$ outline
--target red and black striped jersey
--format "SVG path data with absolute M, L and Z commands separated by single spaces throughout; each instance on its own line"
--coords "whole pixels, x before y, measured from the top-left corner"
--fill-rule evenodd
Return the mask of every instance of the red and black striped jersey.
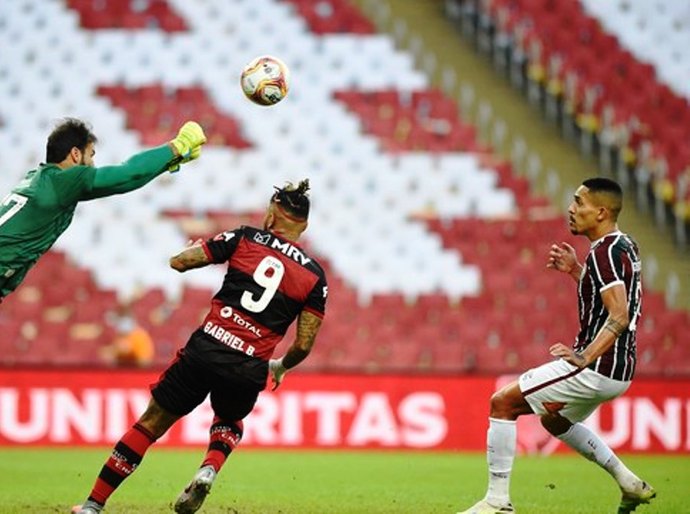
M 626 381 L 631 380 L 634 374 L 636 363 L 636 328 L 640 318 L 642 290 L 641 279 L 641 263 L 637 244 L 627 234 L 617 231 L 605 236 L 593 243 L 584 265 L 578 288 L 580 330 L 574 347 L 577 351 L 586 348 L 594 339 L 603 326 L 608 317 L 608 313 L 602 301 L 601 292 L 615 285 L 621 284 L 625 286 L 628 305 L 629 326 L 617 339 L 611 348 L 590 365 L 590 368 L 607 377 Z
M 200 329 L 207 336 L 249 356 L 268 360 L 290 325 L 304 309 L 319 317 L 324 317 L 327 294 L 327 284 L 324 271 L 319 264 L 294 242 L 284 239 L 269 231 L 243 226 L 235 230 L 224 232 L 203 243 L 203 248 L 210 261 L 214 263 L 228 262 L 228 269 L 221 288 L 213 298 L 211 308 Z

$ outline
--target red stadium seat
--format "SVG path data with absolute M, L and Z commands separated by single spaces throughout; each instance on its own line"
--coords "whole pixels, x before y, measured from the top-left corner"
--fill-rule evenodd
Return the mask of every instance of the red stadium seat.
M 166 302 L 166 298 L 162 289 L 158 288 L 154 288 L 147 291 L 141 296 L 132 302 L 130 306 L 131 313 L 136 321 L 146 326 L 153 323 L 153 312 L 163 306 Z
M 463 263 L 476 266 L 481 276 L 482 292 L 451 301 L 445 294 L 424 294 L 411 304 L 400 294 L 377 294 L 366 307 L 358 304 L 358 290 L 325 263 L 329 279 L 328 313 L 313 352 L 302 367 L 306 370 L 377 372 L 499 373 L 520 370 L 548 360 L 548 346 L 555 341 L 570 343 L 577 332 L 575 285 L 567 277 L 544 270 L 548 246 L 563 239 L 567 229 L 561 213 L 548 218 L 548 200 L 532 194 L 529 182 L 515 172 L 511 163 L 492 153 L 490 147 L 477 141 L 477 129 L 461 117 L 456 101 L 437 88 L 401 90 L 387 86 L 335 91 L 332 96 L 360 120 L 361 130 L 376 137 L 385 151 L 403 154 L 416 151 L 440 154 L 429 160 L 434 172 L 456 172 L 443 167 L 449 151 L 472 151 L 481 169 L 496 172 L 499 188 L 509 190 L 516 201 L 515 219 L 429 219 L 428 228 L 440 236 L 446 250 L 458 253 Z M 487 3 L 491 13 L 502 18 L 500 30 L 509 31 L 522 50 L 534 49 L 534 59 L 571 99 L 573 112 L 603 117 L 607 105 L 615 123 L 623 125 L 635 112 L 643 115 L 651 135 L 659 138 L 654 151 L 666 156 L 673 176 L 690 160 L 686 145 L 690 115 L 686 102 L 655 82 L 653 66 L 638 62 L 581 9 L 576 0 L 494 0 Z M 0 311 L 0 345 L 5 363 L 77 365 L 97 363 L 99 345 L 111 341 L 110 313 L 125 307 L 112 291 L 102 291 L 91 274 L 70 264 L 62 253 L 50 251 L 39 263 L 20 290 L 5 300 Z M 252 144 L 243 137 L 243 122 L 221 108 L 194 76 L 179 75 L 193 85 L 171 89 L 158 82 L 140 82 L 145 75 L 133 75 L 126 86 L 118 83 L 97 86 L 97 93 L 126 114 L 126 126 L 139 132 L 141 144 L 160 145 L 183 120 L 198 119 L 204 126 L 211 145 L 247 148 Z M 156 348 L 154 366 L 165 366 L 207 313 L 213 290 L 185 287 L 177 303 L 160 289 L 150 289 L 129 305 L 134 318 L 149 330 Z M 689 320 L 666 308 L 662 296 L 646 291 L 640 330 L 641 368 L 656 373 L 681 373 L 689 356 L 680 344 Z M 84 28 L 94 29 L 122 27 L 116 37 L 141 28 L 168 31 L 186 30 L 185 22 L 166 1 L 68 0 L 69 7 L 78 11 Z M 373 33 L 373 25 L 345 0 L 288 0 L 315 34 L 349 33 L 347 37 L 318 41 L 319 53 L 358 34 Z M 221 230 L 256 214 L 236 213 L 229 208 L 198 212 L 198 203 L 192 208 L 170 208 L 159 214 L 179 221 L 196 217 Z M 297 152 L 287 142 L 274 147 L 276 156 Z M 292 341 L 294 326 L 281 344 L 279 355 Z M 577 241 L 581 257 L 587 242 Z M 324 62 L 344 57 L 324 55 Z M 357 83 L 343 73 L 346 84 Z M 623 89 L 634 91 L 633 95 L 620 94 Z M 467 173 L 459 164 L 456 173 Z
M 528 24 L 532 48 L 540 50 L 529 54 L 530 69 L 549 69 L 549 80 L 566 88 L 567 107 L 585 130 L 596 130 L 602 119 L 605 105 L 616 112 L 617 124 L 628 130 L 634 116 L 651 129 L 641 137 L 653 142 L 656 156 L 668 162 L 668 176 L 653 178 L 661 185 L 667 184 L 679 189 L 678 180 L 682 172 L 690 163 L 690 152 L 684 150 L 683 141 L 690 139 L 690 104 L 680 95 L 672 91 L 658 79 L 653 65 L 636 60 L 613 35 L 607 33 L 599 22 L 585 13 L 581 4 L 572 1 L 550 2 L 543 0 L 531 0 L 518 2 L 492 2 L 489 9 L 499 25 L 512 28 L 512 36 L 519 41 L 521 28 Z M 638 133 L 627 146 L 639 153 Z M 511 21 L 509 26 L 505 21 L 508 11 Z
M 437 372 L 444 373 L 452 372 L 453 373 L 461 373 L 476 370 L 475 361 L 473 353 L 468 346 L 459 342 L 455 344 L 437 345 L 431 347 L 432 357 L 432 369 Z

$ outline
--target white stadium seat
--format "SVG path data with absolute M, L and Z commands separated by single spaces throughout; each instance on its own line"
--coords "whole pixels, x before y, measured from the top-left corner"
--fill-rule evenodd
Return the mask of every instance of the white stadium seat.
M 237 118 L 254 149 L 240 151 L 218 147 L 206 148 L 203 159 L 174 177 L 158 179 L 140 191 L 79 207 L 73 226 L 57 244 L 94 272 L 99 283 L 128 295 L 143 284 L 171 290 L 185 283 L 211 285 L 207 274 L 191 273 L 170 279 L 165 259 L 184 242 L 184 235 L 172 220 L 161 220 L 157 213 L 164 209 L 187 208 L 197 213 L 216 208 L 242 212 L 263 210 L 274 185 L 310 176 L 313 190 L 313 215 L 307 240 L 367 300 L 373 294 L 398 291 L 410 296 L 441 290 L 456 298 L 479 291 L 478 271 L 442 247 L 438 237 L 410 218 L 430 208 L 442 217 L 507 215 L 515 206 L 510 192 L 497 189 L 495 173 L 481 169 L 472 155 L 414 153 L 395 158 L 382 154 L 377 139 L 363 133 L 359 120 L 331 96 L 334 91 L 356 87 L 365 91 L 392 88 L 410 91 L 429 86 L 426 77 L 414 68 L 411 55 L 398 51 L 389 36 L 333 35 L 315 36 L 287 2 L 240 0 L 231 3 L 208 1 L 194 10 L 183 0 L 171 3 L 184 17 L 192 31 L 168 34 L 154 30 L 121 31 L 116 29 L 87 31 L 78 28 L 78 17 L 60 2 L 37 3 L 28 1 L 3 3 L 3 15 L 14 14 L 19 20 L 0 31 L 0 42 L 16 33 L 15 52 L 1 54 L 0 92 L 14 100 L 0 107 L 0 140 L 16 142 L 30 134 L 29 143 L 17 145 L 21 153 L 3 177 L 5 188 L 42 158 L 44 139 L 52 119 L 71 114 L 90 120 L 100 140 L 97 164 L 117 163 L 142 147 L 136 133 L 128 131 L 126 116 L 106 99 L 96 96 L 97 86 L 119 84 L 135 88 L 158 82 L 171 89 L 201 84 L 221 110 Z M 258 108 L 242 98 L 237 82 L 240 69 L 252 56 L 272 52 L 294 63 L 290 99 L 274 109 Z M 62 69 L 48 80 L 36 80 L 53 61 L 30 59 L 46 41 L 28 40 L 22 33 L 42 23 L 59 25 L 61 35 L 53 43 Z M 72 72 L 81 77 L 73 88 Z

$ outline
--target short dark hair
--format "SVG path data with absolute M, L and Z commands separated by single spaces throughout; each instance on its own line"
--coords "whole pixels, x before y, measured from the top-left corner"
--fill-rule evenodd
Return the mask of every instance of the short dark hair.
M 583 186 L 587 187 L 590 192 L 595 194 L 600 193 L 608 195 L 611 199 L 609 206 L 615 218 L 617 218 L 622 208 L 623 194 L 621 186 L 614 180 L 604 177 L 593 177 L 582 182 Z
M 308 179 L 304 179 L 296 186 L 289 182 L 282 188 L 274 187 L 276 190 L 271 199 L 271 203 L 276 203 L 289 215 L 304 221 L 308 218 L 310 209 L 310 201 L 308 193 L 310 187 Z
M 46 146 L 46 163 L 61 163 L 67 156 L 73 147 L 75 147 L 84 152 L 88 144 L 97 142 L 96 136 L 92 133 L 90 125 L 76 118 L 64 118 L 52 131 L 48 138 Z
M 605 177 L 594 177 L 583 181 L 583 185 L 593 192 L 606 192 L 622 198 L 622 187 L 615 181 Z

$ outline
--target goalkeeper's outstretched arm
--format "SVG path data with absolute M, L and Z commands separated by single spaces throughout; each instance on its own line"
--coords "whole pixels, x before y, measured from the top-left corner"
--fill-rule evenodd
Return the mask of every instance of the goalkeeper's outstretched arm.
M 81 200 L 87 200 L 125 193 L 140 188 L 168 169 L 169 164 L 176 158 L 172 148 L 168 143 L 136 154 L 120 165 L 113 165 L 96 168 L 92 187 Z
M 92 187 L 81 199 L 86 200 L 124 193 L 140 188 L 165 171 L 178 171 L 181 164 L 186 163 L 199 157 L 202 144 L 206 144 L 206 137 L 200 125 L 196 122 L 188 121 L 180 129 L 176 137 L 164 145 L 138 153 L 122 164 L 118 165 L 96 168 Z

